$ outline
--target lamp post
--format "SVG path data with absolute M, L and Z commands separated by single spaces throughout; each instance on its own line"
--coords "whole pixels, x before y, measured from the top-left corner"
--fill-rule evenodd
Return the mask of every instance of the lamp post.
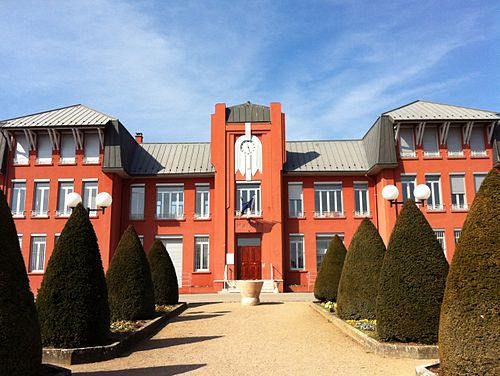
M 110 206 L 112 202 L 112 198 L 110 194 L 106 192 L 102 192 L 96 195 L 96 204 L 99 208 L 94 209 L 90 208 L 86 209 L 89 216 L 91 212 L 97 212 L 102 211 L 103 215 L 106 208 Z M 81 195 L 76 192 L 72 192 L 66 196 L 66 200 L 67 206 L 71 208 L 71 209 L 75 208 L 78 204 L 82 202 Z
M 382 191 L 382 195 L 385 200 L 389 201 L 391 206 L 396 205 L 403 204 L 403 201 L 396 201 L 399 195 L 399 191 L 397 187 L 393 185 L 386 185 Z M 416 186 L 413 192 L 416 200 L 416 204 L 424 205 L 424 201 L 428 199 L 431 194 L 430 188 L 425 184 L 421 184 Z

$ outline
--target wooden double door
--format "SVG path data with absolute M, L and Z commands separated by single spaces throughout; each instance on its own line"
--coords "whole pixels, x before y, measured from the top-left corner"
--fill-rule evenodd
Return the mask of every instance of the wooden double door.
M 260 245 L 258 246 L 238 246 L 238 279 L 243 280 L 258 280 L 262 279 L 261 254 L 261 249 Z

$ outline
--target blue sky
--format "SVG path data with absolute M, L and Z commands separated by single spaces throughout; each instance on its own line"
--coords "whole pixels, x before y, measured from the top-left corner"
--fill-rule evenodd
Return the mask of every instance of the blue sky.
M 496 1 L 335 1 L 109 1 L 11 1 L 3 0 L 0 5 L 0 118 L 4 119 L 77 103 L 82 103 L 119 118 L 131 133 L 142 130 L 146 141 L 208 141 L 210 137 L 210 117 L 215 103 L 238 104 L 248 101 L 267 105 L 272 101 L 281 102 L 286 115 L 288 140 L 361 138 L 380 113 L 418 99 L 424 99 L 466 106 L 500 111 L 500 3 Z

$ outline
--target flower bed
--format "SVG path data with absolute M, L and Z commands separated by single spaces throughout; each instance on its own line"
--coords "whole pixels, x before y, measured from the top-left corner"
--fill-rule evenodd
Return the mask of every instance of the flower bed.
M 66 365 L 86 363 L 108 360 L 120 355 L 124 351 L 141 340 L 149 337 L 155 334 L 170 319 L 178 315 L 187 308 L 187 303 L 181 303 L 175 306 L 162 306 L 162 308 L 157 309 L 158 317 L 152 320 L 126 321 L 121 321 L 112 323 L 111 328 L 110 344 L 99 346 L 80 348 L 65 349 L 55 348 L 43 348 L 43 362 Z
M 310 305 L 313 309 L 324 317 L 344 333 L 371 351 L 389 357 L 420 359 L 438 359 L 438 354 L 437 345 L 425 345 L 401 343 L 389 342 L 382 342 L 377 339 L 376 331 L 363 329 L 367 323 L 371 325 L 366 329 L 373 329 L 372 323 L 367 320 L 353 320 L 349 323 L 337 317 L 331 310 L 336 308 L 335 303 L 328 304 L 328 302 L 324 304 L 312 303 Z

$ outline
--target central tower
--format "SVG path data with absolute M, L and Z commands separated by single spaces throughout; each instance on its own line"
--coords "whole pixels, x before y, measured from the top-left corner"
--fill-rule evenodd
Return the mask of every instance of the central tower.
M 285 117 L 281 110 L 281 103 L 271 103 L 270 107 L 257 105 L 248 102 L 244 104 L 228 107 L 223 104 L 216 104 L 211 123 L 211 161 L 215 170 L 214 251 L 219 264 L 215 265 L 215 279 L 227 279 L 231 280 L 246 279 L 283 280 L 283 243 L 282 222 L 283 216 L 282 183 L 282 170 L 286 159 L 285 136 Z

